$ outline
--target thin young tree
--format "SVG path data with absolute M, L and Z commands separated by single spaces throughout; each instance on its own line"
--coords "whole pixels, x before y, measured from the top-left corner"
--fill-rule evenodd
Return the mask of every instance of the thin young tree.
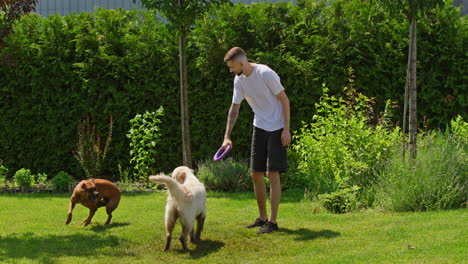
M 400 12 L 404 12 L 409 22 L 409 40 L 407 72 L 405 85 L 404 100 L 403 126 L 402 130 L 403 134 L 403 156 L 406 151 L 406 124 L 407 120 L 406 116 L 409 109 L 409 141 L 411 157 L 415 158 L 417 151 L 417 132 L 418 128 L 417 121 L 417 87 L 416 83 L 417 77 L 417 21 L 420 15 L 429 10 L 445 3 L 445 0 L 378 0 L 386 5 L 393 13 Z
M 192 162 L 190 142 L 189 111 L 188 104 L 188 89 L 189 83 L 187 77 L 187 60 L 186 56 L 187 44 L 187 37 L 190 31 L 190 27 L 194 24 L 196 18 L 205 12 L 214 5 L 230 2 L 227 0 L 140 0 L 145 8 L 156 11 L 167 19 L 169 23 L 176 25 L 179 43 L 179 61 L 180 95 L 181 122 L 182 132 L 182 140 L 183 164 L 190 167 L 192 166 Z

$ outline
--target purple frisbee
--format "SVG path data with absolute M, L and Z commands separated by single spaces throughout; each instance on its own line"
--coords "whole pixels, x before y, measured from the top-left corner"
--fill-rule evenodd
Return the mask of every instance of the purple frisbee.
M 223 147 L 219 148 L 217 152 L 215 154 L 213 158 L 214 161 L 221 161 L 229 152 L 231 148 L 230 144 L 229 146 L 228 144 L 225 150 Z

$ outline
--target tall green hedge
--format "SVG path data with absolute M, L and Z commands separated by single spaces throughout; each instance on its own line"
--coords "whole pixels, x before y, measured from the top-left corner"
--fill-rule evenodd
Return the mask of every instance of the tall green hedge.
M 6 165 L 15 168 L 23 167 L 47 171 L 50 175 L 62 170 L 78 175 L 84 176 L 71 151 L 76 141 L 76 125 L 89 113 L 92 120 L 103 135 L 107 134 L 108 115 L 112 114 L 114 119 L 113 137 L 105 170 L 109 174 L 115 172 L 117 163 L 128 164 L 129 156 L 129 141 L 124 137 L 130 126 L 129 120 L 139 113 L 156 109 L 163 105 L 169 118 L 163 121 L 167 140 L 162 141 L 160 146 L 165 154 L 162 165 L 166 167 L 172 166 L 178 159 L 177 133 L 180 125 L 175 121 L 178 115 L 178 93 L 177 70 L 177 46 L 174 38 L 165 25 L 159 23 L 152 14 L 145 12 L 114 10 L 101 10 L 97 13 L 45 18 L 33 15 L 24 18 L 16 28 L 16 34 L 9 38 L 8 47 L 2 50 L 4 54 L 8 54 L 12 65 L 3 65 L 0 69 L 0 89 L 2 100 L 0 111 L 0 154 Z
M 109 113 L 114 117 L 113 138 L 104 170 L 107 178 L 115 176 L 117 164 L 128 165 L 129 155 L 129 142 L 125 135 L 130 127 L 129 120 L 138 113 L 157 110 L 162 105 L 166 111 L 161 124 L 162 139 L 159 147 L 161 171 L 170 171 L 181 163 L 177 43 L 175 32 L 172 27 L 161 22 L 149 11 L 98 10 L 94 13 L 44 18 L 34 15 L 24 17 L 16 27 L 15 33 L 7 39 L 8 46 L 0 49 L 0 158 L 12 172 L 22 167 L 51 174 L 64 170 L 79 178 L 84 176 L 71 152 L 76 140 L 76 124 L 88 114 L 104 135 Z M 354 68 L 356 85 L 365 95 L 377 97 L 377 113 L 384 105 L 384 99 L 391 98 L 401 105 L 407 58 L 408 24 L 403 15 L 392 18 L 385 9 L 373 1 L 341 0 L 330 3 L 309 0 L 292 3 L 237 5 L 226 5 L 208 13 L 197 21 L 190 37 L 189 55 L 191 135 L 194 164 L 212 155 L 221 143 L 228 109 L 231 101 L 233 77 L 222 60 L 225 52 L 233 46 L 242 46 L 254 62 L 267 64 L 279 73 L 291 101 L 291 126 L 293 131 L 299 128 L 302 121 L 309 121 L 314 111 L 313 105 L 321 95 L 322 83 L 326 83 L 333 93 L 339 93 L 348 81 L 348 67 Z M 466 69 L 467 17 L 460 17 L 460 11 L 448 4 L 446 7 L 434 10 L 420 20 L 418 35 L 418 104 L 420 120 L 426 115 L 430 126 L 443 126 L 452 117 L 458 114 L 466 115 Z M 248 157 L 253 113 L 244 102 L 233 136 L 235 146 L 231 154 L 238 157 Z

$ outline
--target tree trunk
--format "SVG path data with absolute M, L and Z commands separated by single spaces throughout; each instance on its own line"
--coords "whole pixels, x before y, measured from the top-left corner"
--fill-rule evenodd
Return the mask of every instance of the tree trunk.
M 413 28 L 412 33 L 412 37 L 410 41 L 412 49 L 410 62 L 411 66 L 410 71 L 409 96 L 409 141 L 410 147 L 411 157 L 415 157 L 417 153 L 417 95 L 416 76 L 417 52 L 416 23 L 416 19 L 414 16 L 412 19 L 412 24 Z
M 184 27 L 180 24 L 179 29 L 180 36 L 179 37 L 179 60 L 180 82 L 181 121 L 182 137 L 183 165 L 187 166 L 191 168 L 192 166 L 191 150 L 190 143 L 189 113 L 188 106 L 188 82 L 187 78 L 186 55 L 186 32 Z
M 411 40 L 412 40 L 413 25 L 413 21 L 411 21 L 409 28 L 409 34 L 408 41 L 409 39 L 408 48 L 408 52 L 407 71 L 405 83 L 404 98 L 404 110 L 403 114 L 402 135 L 402 155 L 404 159 L 405 155 L 407 148 L 406 131 L 407 121 L 408 99 L 408 91 L 410 79 L 411 58 L 412 50 Z

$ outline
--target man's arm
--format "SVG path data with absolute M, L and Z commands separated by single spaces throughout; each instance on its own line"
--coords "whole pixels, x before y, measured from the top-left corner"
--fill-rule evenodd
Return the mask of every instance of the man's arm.
M 240 105 L 241 104 L 232 104 L 229 110 L 227 121 L 225 134 L 224 137 L 223 148 L 226 148 L 228 144 L 229 146 L 230 144 L 232 148 L 232 141 L 230 140 L 230 136 L 233 128 L 235 124 L 239 113 Z
M 291 143 L 290 124 L 290 105 L 289 100 L 284 90 L 282 91 L 276 95 L 276 97 L 280 102 L 282 106 L 284 121 L 284 126 L 281 138 L 283 146 L 287 146 Z

